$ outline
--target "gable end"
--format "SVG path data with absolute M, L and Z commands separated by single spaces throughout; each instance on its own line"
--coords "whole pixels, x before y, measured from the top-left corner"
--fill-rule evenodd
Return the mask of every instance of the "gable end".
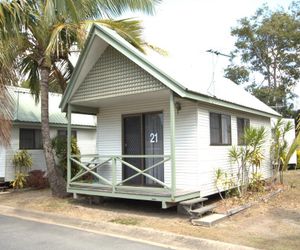
M 89 99 L 102 99 L 107 98 L 154 91 L 165 89 L 165 86 L 147 72 L 109 45 L 107 48 L 87 75 L 85 79 L 74 94 L 70 102 L 78 102 Z

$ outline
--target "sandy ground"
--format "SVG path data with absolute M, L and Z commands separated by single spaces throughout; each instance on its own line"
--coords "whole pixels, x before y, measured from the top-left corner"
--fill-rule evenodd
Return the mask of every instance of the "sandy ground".
M 61 199 L 53 198 L 49 190 L 41 190 L 5 193 L 0 193 L 0 204 L 15 207 L 56 213 L 87 220 L 101 221 L 152 228 L 180 234 L 193 236 L 249 246 L 264 249 L 300 249 L 300 171 L 290 171 L 285 175 L 286 185 L 285 190 L 281 193 L 267 202 L 262 202 L 234 216 L 212 228 L 208 228 L 192 226 L 187 217 L 181 216 L 177 214 L 175 209 L 162 210 L 159 203 L 136 201 L 117 199 L 107 199 L 102 203 L 98 205 L 90 205 L 86 200 L 76 201 L 71 198 L 65 199 Z

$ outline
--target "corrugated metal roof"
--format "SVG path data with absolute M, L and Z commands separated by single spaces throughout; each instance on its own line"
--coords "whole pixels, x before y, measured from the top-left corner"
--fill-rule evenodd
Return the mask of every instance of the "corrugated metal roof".
M 40 123 L 41 121 L 41 106 L 40 102 L 36 103 L 34 98 L 29 89 L 17 87 L 13 87 L 9 86 L 8 90 L 14 101 L 15 105 L 14 116 L 13 121 L 17 122 Z M 66 113 L 61 112 L 59 105 L 62 95 L 57 93 L 53 93 L 49 92 L 49 120 L 50 124 L 61 125 L 67 125 Z M 72 125 L 83 126 L 96 126 L 96 117 L 91 115 L 72 114 Z

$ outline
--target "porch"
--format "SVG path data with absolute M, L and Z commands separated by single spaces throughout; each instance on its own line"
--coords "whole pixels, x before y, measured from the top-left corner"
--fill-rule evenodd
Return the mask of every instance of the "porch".
M 164 100 L 163 103 L 170 104 L 163 107 L 165 108 L 141 109 L 137 108 L 129 111 L 129 115 L 123 111 L 118 112 L 117 118 L 114 118 L 113 123 L 102 121 L 102 127 L 106 132 L 98 137 L 100 144 L 98 154 L 84 155 L 71 155 L 71 124 L 68 125 L 68 182 L 67 191 L 75 195 L 80 194 L 119 198 L 155 201 L 162 202 L 162 207 L 166 208 L 182 201 L 200 197 L 200 190 L 191 189 L 182 185 L 178 189 L 176 179 L 175 134 L 175 119 L 176 111 L 174 93 L 169 91 L 159 92 L 153 93 L 142 94 L 137 97 L 141 101 L 149 100 L 149 103 L 158 100 Z M 127 96 L 120 98 L 112 98 L 99 100 L 95 103 L 84 102 L 82 106 L 77 103 L 68 104 L 68 120 L 71 120 L 72 112 L 97 112 L 107 105 L 118 101 L 123 104 L 131 102 L 133 100 Z M 131 144 L 126 146 L 131 149 L 126 149 L 125 142 L 134 132 L 144 130 L 139 138 L 131 138 Z M 153 129 L 146 124 L 137 127 L 132 123 L 138 124 L 145 123 L 149 120 L 153 120 L 156 125 Z M 153 135 L 146 139 L 149 141 L 140 143 L 142 137 L 146 135 Z M 118 123 L 118 127 L 107 129 L 107 126 Z M 163 121 L 163 125 L 157 125 L 159 120 Z M 137 151 L 136 146 L 144 148 Z M 124 135 L 128 129 L 128 136 Z M 187 186 L 190 180 L 186 180 Z M 113 144 L 108 140 L 113 140 Z M 88 104 L 93 107 L 87 107 Z M 102 119 L 107 119 L 106 116 Z

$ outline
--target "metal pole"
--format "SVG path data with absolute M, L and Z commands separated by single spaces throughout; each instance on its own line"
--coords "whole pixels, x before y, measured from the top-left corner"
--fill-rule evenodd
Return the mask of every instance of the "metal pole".
M 175 110 L 174 95 L 172 91 L 170 94 L 170 141 L 171 165 L 171 183 L 172 197 L 170 198 L 174 199 L 176 191 L 176 174 L 175 155 Z
M 67 127 L 67 188 L 69 188 L 71 177 L 71 158 L 70 160 L 71 154 L 71 131 L 72 127 L 71 126 L 72 108 L 70 104 L 68 104 L 67 115 L 68 124 Z

